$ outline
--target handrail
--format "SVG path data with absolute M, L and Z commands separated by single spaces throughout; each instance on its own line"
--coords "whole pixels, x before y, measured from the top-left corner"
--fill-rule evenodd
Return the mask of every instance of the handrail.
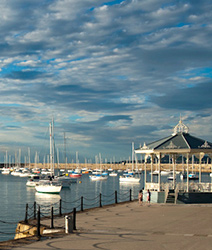
M 179 184 L 177 184 L 175 190 L 175 204 L 176 204 L 178 196 L 179 190 Z
M 169 187 L 168 182 L 165 187 L 165 193 L 164 202 L 165 204 L 168 196 L 169 191 Z

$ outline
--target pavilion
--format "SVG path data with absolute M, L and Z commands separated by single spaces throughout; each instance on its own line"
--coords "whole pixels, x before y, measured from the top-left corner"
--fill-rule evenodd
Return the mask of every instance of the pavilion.
M 192 199 L 195 200 L 193 193 L 207 193 L 207 200 L 211 200 L 209 201 L 212 202 L 212 196 L 211 183 L 202 183 L 202 168 L 201 166 L 202 158 L 206 155 L 211 158 L 212 154 L 212 143 L 209 142 L 202 139 L 200 139 L 189 134 L 189 129 L 180 119 L 179 123 L 175 126 L 173 134 L 167 137 L 148 144 L 145 144 L 141 147 L 135 150 L 135 155 L 140 154 L 144 155 L 144 180 L 145 190 L 150 190 L 155 198 L 155 202 L 166 202 L 170 192 L 171 192 L 174 197 L 176 203 L 180 196 L 180 193 L 184 193 L 181 196 L 186 196 L 188 203 L 192 202 Z M 173 181 L 171 185 L 167 184 L 161 183 L 161 159 L 167 155 L 172 159 Z M 176 183 L 176 159 L 180 156 L 186 158 L 186 185 L 179 185 L 183 183 Z M 199 159 L 199 183 L 190 183 L 189 178 L 189 159 L 194 156 Z M 149 157 L 151 160 L 151 182 L 147 182 L 147 177 L 146 164 Z M 153 174 L 153 165 L 157 161 L 158 175 L 158 182 L 154 183 L 152 178 Z M 207 202 L 204 197 L 203 202 Z M 184 198 L 181 197 L 181 200 L 185 200 Z M 209 192 L 210 194 L 210 199 L 209 196 Z

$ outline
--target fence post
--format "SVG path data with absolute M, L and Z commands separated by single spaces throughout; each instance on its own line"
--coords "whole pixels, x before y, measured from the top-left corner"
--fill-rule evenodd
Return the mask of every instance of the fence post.
M 40 232 L 40 206 L 38 206 L 37 219 L 37 236 L 39 239 L 41 235 Z
M 83 211 L 83 196 L 81 196 L 81 211 Z
M 36 219 L 36 202 L 34 202 L 34 219 Z
M 132 201 L 132 190 L 130 188 L 130 201 Z
M 102 194 L 100 192 L 99 201 L 99 206 L 102 207 L 102 202 L 101 198 Z
M 115 192 L 115 203 L 117 204 L 118 203 L 117 194 L 117 189 Z
M 26 205 L 25 218 L 25 223 L 29 222 L 28 221 L 28 202 Z
M 53 219 L 54 221 L 54 216 L 53 205 L 51 208 L 51 224 L 50 228 L 53 229 L 54 228 Z
M 76 230 L 76 208 L 74 208 L 73 211 L 73 230 Z
M 59 215 L 62 216 L 62 199 L 60 199 L 59 210 Z

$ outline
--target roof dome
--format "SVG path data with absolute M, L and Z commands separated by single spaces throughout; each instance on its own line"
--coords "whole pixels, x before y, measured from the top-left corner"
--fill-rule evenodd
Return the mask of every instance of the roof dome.
M 187 127 L 184 123 L 183 125 L 183 123 L 180 117 L 180 120 L 178 124 L 174 127 L 174 130 L 173 135 L 176 135 L 178 133 L 188 133 L 189 131 L 188 125 Z

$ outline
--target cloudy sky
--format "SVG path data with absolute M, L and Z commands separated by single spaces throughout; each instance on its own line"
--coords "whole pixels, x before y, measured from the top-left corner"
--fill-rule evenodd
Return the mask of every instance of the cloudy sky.
M 30 148 L 32 162 L 36 150 L 42 162 L 44 154 L 48 154 L 48 126 L 53 116 L 55 121 L 55 142 L 60 154 L 61 163 L 63 161 L 64 143 L 64 131 L 66 135 L 66 147 L 68 161 L 74 160 L 77 151 L 82 162 L 84 158 L 93 158 L 101 153 L 102 159 L 128 159 L 131 154 L 131 143 L 135 141 L 135 147 L 161 138 L 171 134 L 181 115 L 183 121 L 189 128 L 192 135 L 212 141 L 212 30 L 212 0 L 178 0 L 172 1 L 162 0 L 31 0 L 0 0 L 0 141 L 0 160 L 4 159 L 5 152 L 12 156 L 19 151 L 24 158 Z

